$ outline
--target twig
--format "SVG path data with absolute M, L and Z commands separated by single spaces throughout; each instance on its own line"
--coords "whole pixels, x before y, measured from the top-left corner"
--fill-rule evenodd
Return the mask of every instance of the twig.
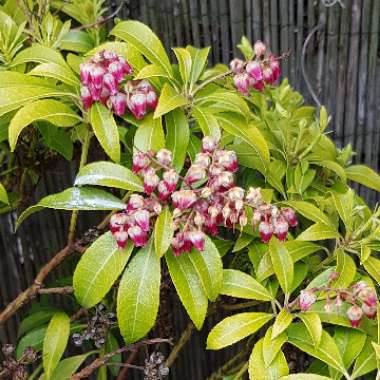
M 46 288 L 42 288 L 38 290 L 38 293 L 42 295 L 43 294 L 69 294 L 73 293 L 73 287 L 71 286 L 65 286 L 67 287 L 62 287 Z
M 132 351 L 127 360 L 125 364 L 126 364 L 126 366 L 120 370 L 116 380 L 125 380 L 127 376 L 127 374 L 131 364 L 135 361 L 138 355 L 139 351 L 140 350 L 136 349 Z
M 126 346 L 118 349 L 94 360 L 93 362 L 81 370 L 70 377 L 70 380 L 77 380 L 90 377 L 93 372 L 107 363 L 113 356 L 124 353 L 124 352 L 138 350 L 140 347 L 162 343 L 171 343 L 170 339 L 155 338 L 157 339 L 143 340 L 132 345 Z
M 166 367 L 170 367 L 173 364 L 181 350 L 190 338 L 195 327 L 193 323 L 189 322 L 187 326 L 180 336 L 180 338 L 173 348 L 168 357 L 165 364 Z

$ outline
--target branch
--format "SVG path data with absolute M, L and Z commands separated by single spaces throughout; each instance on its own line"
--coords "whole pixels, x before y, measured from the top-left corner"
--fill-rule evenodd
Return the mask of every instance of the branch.
M 136 359 L 140 350 L 136 349 L 132 351 L 127 360 L 125 364 L 125 367 L 121 369 L 118 375 L 116 380 L 125 380 L 127 376 L 128 371 L 132 364 Z
M 116 355 L 121 354 L 127 351 L 134 351 L 138 349 L 143 346 L 152 345 L 162 343 L 171 343 L 170 339 L 155 338 L 157 339 L 144 340 L 134 344 L 120 348 L 103 356 L 96 359 L 90 364 L 81 370 L 70 377 L 70 380 L 77 380 L 90 377 L 93 372 L 107 363 L 112 357 Z
M 68 286 L 64 287 L 46 288 L 39 289 L 38 294 L 63 294 L 61 295 L 69 294 L 73 293 L 73 287 L 71 286 Z

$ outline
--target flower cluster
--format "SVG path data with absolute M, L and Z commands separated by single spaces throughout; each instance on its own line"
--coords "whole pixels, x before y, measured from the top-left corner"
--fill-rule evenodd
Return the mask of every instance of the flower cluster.
M 14 345 L 10 344 L 4 344 L 2 347 L 2 352 L 4 359 L 2 363 L 2 368 L 0 365 L 0 378 L 5 379 L 9 378 L 14 379 L 21 380 L 25 380 L 29 378 L 27 367 L 32 364 L 38 359 L 38 355 L 36 351 L 31 347 L 26 347 L 21 356 L 17 360 L 15 357 L 15 349 Z
M 134 193 L 130 198 L 124 211 L 113 215 L 110 221 L 110 228 L 120 248 L 124 248 L 129 238 L 137 246 L 144 246 L 148 241 L 154 218 L 158 216 L 164 206 L 169 205 L 173 206 L 173 225 L 174 235 L 171 246 L 174 254 L 178 255 L 182 253 L 189 252 L 194 248 L 200 251 L 204 250 L 206 235 L 214 236 L 218 234 L 220 226 L 235 229 L 236 225 L 242 229 L 249 223 L 248 215 L 252 214 L 251 225 L 257 229 L 263 242 L 268 242 L 272 236 L 276 235 L 279 240 L 285 241 L 289 227 L 297 226 L 297 219 L 293 210 L 289 208 L 281 209 L 264 201 L 259 188 L 250 188 L 247 193 L 243 188 L 236 186 L 235 174 L 238 170 L 238 164 L 237 157 L 235 152 L 219 148 L 217 139 L 210 137 L 205 137 L 202 142 L 202 150 L 195 157 L 191 165 L 183 177 L 172 168 L 172 153 L 166 149 L 162 149 L 156 153 L 152 152 L 136 152 L 133 157 L 132 171 L 143 178 L 145 197 Z M 252 209 L 250 214 L 247 209 Z M 179 188 L 180 179 L 182 183 Z
M 127 109 L 138 119 L 143 118 L 149 110 L 155 110 L 158 98 L 154 89 L 147 80 L 137 81 L 129 81 L 123 83 L 126 77 L 132 73 L 132 69 L 128 62 L 114 52 L 105 50 L 96 54 L 88 61 L 80 65 L 81 87 L 81 98 L 85 109 L 89 109 L 93 103 L 99 101 L 113 111 L 116 115 L 120 116 L 124 115 Z
M 280 76 L 281 72 L 279 63 L 279 59 L 272 54 L 268 52 L 264 42 L 258 41 L 253 45 L 254 59 L 247 62 L 245 62 L 237 58 L 233 59 L 230 63 L 230 69 L 234 75 L 233 78 L 236 88 L 244 95 L 248 95 L 250 89 L 255 89 L 260 91 L 264 90 L 265 84 L 274 84 Z
M 363 317 L 364 316 L 371 319 L 375 318 L 377 313 L 377 296 L 376 291 L 372 288 L 364 281 L 359 281 L 347 289 L 339 289 L 328 286 L 324 286 L 307 290 L 302 290 L 299 297 L 298 301 L 301 311 L 307 311 L 317 300 L 317 292 L 325 292 L 327 295 L 327 300 L 325 305 L 325 309 L 327 312 L 331 312 L 334 306 L 340 308 L 343 304 L 345 302 L 351 305 L 347 311 L 347 316 L 352 327 L 358 327 L 360 324 Z M 337 278 L 339 276 L 335 271 L 330 277 L 330 282 Z M 332 300 L 331 295 L 335 296 L 334 300 Z

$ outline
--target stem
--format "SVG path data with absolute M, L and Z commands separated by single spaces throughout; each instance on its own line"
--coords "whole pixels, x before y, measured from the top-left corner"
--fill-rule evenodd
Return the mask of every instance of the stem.
M 194 96 L 196 93 L 209 84 L 215 81 L 223 78 L 231 74 L 232 72 L 230 69 L 229 71 L 221 73 L 206 80 L 199 85 L 191 92 L 191 96 Z
M 82 169 L 85 164 L 87 160 L 90 143 L 91 137 L 92 137 L 90 131 L 87 131 L 82 147 L 81 157 L 80 159 L 79 170 Z M 75 236 L 75 231 L 77 222 L 78 214 L 78 210 L 73 210 L 71 217 L 68 236 L 68 244 L 70 245 L 74 242 Z
M 233 380 L 239 380 L 242 376 L 248 369 L 248 362 L 246 362 L 243 366 L 236 374 L 233 378 Z
M 116 380 L 124 380 L 127 378 L 127 374 L 129 369 L 132 364 L 136 359 L 140 350 L 136 349 L 132 351 L 127 360 L 125 364 L 126 364 L 126 366 L 120 370 Z

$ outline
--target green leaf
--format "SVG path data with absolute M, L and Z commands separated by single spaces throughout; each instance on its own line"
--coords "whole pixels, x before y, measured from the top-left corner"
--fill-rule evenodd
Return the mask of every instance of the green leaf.
M 118 23 L 113 29 L 110 34 L 128 42 L 144 55 L 149 61 L 162 67 L 170 78 L 172 75 L 172 70 L 169 59 L 161 42 L 157 36 L 152 31 L 149 27 L 138 21 L 129 20 Z
M 7 192 L 4 186 L 0 183 L 0 202 L 2 202 L 8 205 L 9 205 L 9 201 L 8 197 Z
M 60 53 L 55 49 L 36 44 L 31 47 L 22 50 L 13 60 L 11 64 L 12 67 L 22 64 L 30 62 L 45 63 L 54 63 L 58 65 L 67 66 L 66 62 Z
M 333 286 L 336 288 L 348 288 L 354 280 L 356 273 L 356 265 L 353 259 L 346 253 L 345 253 L 343 249 L 339 249 L 336 251 L 337 263 L 336 271 L 339 275 L 338 279 L 334 282 Z
M 50 378 L 60 359 L 65 350 L 68 340 L 70 332 L 70 319 L 65 313 L 61 312 L 55 314 L 51 320 L 46 331 L 43 343 L 43 355 L 42 359 L 43 363 L 43 367 L 47 378 Z
M 71 30 L 62 37 L 60 45 L 60 50 L 66 50 L 75 52 L 80 53 L 85 53 L 93 48 L 93 42 L 89 34 L 84 31 L 79 31 Z
M 230 269 L 223 269 L 223 285 L 220 294 L 227 295 L 233 297 L 249 299 L 265 301 L 270 301 L 273 299 L 271 295 L 266 288 L 249 275 L 245 273 L 238 270 Z
M 34 348 L 37 352 L 41 351 L 43 344 L 43 343 L 47 328 L 47 326 L 43 326 L 32 330 L 21 338 L 17 346 L 16 354 L 16 358 L 19 359 L 27 348 L 30 347 Z
M 101 190 L 93 188 L 82 188 L 72 187 L 74 188 L 69 188 L 60 193 L 50 195 L 43 198 L 35 205 L 28 207 L 20 216 L 16 225 L 16 230 L 22 222 L 32 214 L 44 208 L 48 208 L 64 210 L 121 210 L 125 208 L 125 204 L 113 195 Z
M 205 67 L 207 63 L 207 58 L 211 47 L 207 47 L 200 49 L 195 48 L 191 46 L 188 46 L 186 50 L 190 52 L 192 59 L 192 63 L 189 81 L 191 85 L 195 84 L 198 80 L 204 70 Z
M 200 330 L 203 324 L 207 312 L 208 302 L 206 294 L 200 278 L 199 277 L 197 271 L 189 257 L 193 253 L 175 256 L 170 249 L 165 256 L 166 260 L 173 283 L 177 291 L 179 297 L 186 310 L 197 329 Z
M 316 348 L 318 348 L 319 345 L 321 340 L 323 330 L 321 320 L 318 314 L 313 312 L 310 312 L 306 313 L 300 313 L 297 315 L 302 321 L 307 329 L 308 332 Z
M 198 106 L 198 107 L 194 106 L 192 110 L 192 114 L 195 118 L 204 136 L 213 136 L 220 140 L 221 134 L 219 124 L 217 119 L 207 108 Z
M 85 252 L 78 263 L 73 276 L 74 293 L 76 298 L 81 305 L 86 308 L 92 307 L 100 302 L 109 291 L 122 272 L 131 254 L 133 247 L 132 243 L 122 250 L 118 248 L 116 241 L 111 232 L 107 232 L 96 240 Z
M 205 292 L 210 301 L 215 301 L 219 294 L 223 283 L 223 265 L 220 254 L 212 241 L 209 237 L 205 236 L 205 244 L 204 251 L 200 252 L 194 249 L 189 255 L 189 258 L 198 274 Z
M 58 310 L 57 308 L 39 306 L 39 308 L 24 318 L 22 320 L 19 326 L 18 332 L 18 336 L 20 337 L 31 331 L 36 329 L 42 325 L 48 322 L 52 317 Z
M 90 112 L 90 121 L 94 132 L 100 144 L 104 150 L 111 159 L 116 162 L 120 162 L 120 151 L 119 136 L 117 126 L 112 113 L 109 109 L 100 103 L 97 102 L 92 105 Z
M 314 374 L 302 373 L 298 373 L 300 374 L 293 374 L 286 376 L 280 378 L 279 380 L 332 380 L 331 378 Z
M 300 241 L 314 241 L 330 239 L 335 239 L 339 238 L 339 234 L 336 229 L 336 228 L 332 226 L 319 223 L 315 223 L 307 229 L 303 231 L 300 235 L 297 236 L 297 240 Z
M 380 284 L 380 260 L 374 257 L 369 257 L 363 264 L 363 265 L 365 269 L 370 275 L 371 277 L 375 279 L 378 284 Z
M 337 163 L 333 161 L 329 160 L 312 160 L 311 163 L 328 169 L 332 171 L 338 175 L 343 182 L 346 182 L 346 173 L 343 167 Z
M 179 172 L 182 170 L 185 160 L 186 156 L 186 152 L 188 147 L 190 135 L 189 125 L 186 117 L 184 113 L 181 109 L 177 109 L 172 111 L 165 115 L 166 128 L 167 132 L 166 141 L 166 147 L 171 151 L 173 155 L 172 164 L 177 172 Z
M 155 224 L 154 231 L 154 238 L 155 250 L 158 257 L 162 257 L 166 253 L 170 246 L 174 234 L 173 225 L 173 218 L 171 213 L 168 207 L 165 207 L 158 217 Z
M 328 225 L 333 227 L 332 221 L 318 208 L 309 202 L 303 201 L 287 201 L 289 202 L 285 202 L 285 204 L 294 209 L 294 210 L 302 215 L 308 219 L 317 223 Z
M 168 77 L 168 75 L 166 71 L 160 66 L 155 64 L 150 64 L 143 67 L 134 78 L 134 80 L 149 79 L 149 78 L 160 77 Z
M 273 326 L 270 326 L 266 332 L 264 337 L 263 344 L 263 357 L 266 367 L 269 367 L 280 351 L 282 346 L 287 340 L 286 332 L 279 334 L 276 338 L 272 339 L 273 330 Z
M 97 162 L 91 163 L 83 167 L 79 172 L 74 183 L 76 186 L 89 185 L 95 185 L 111 187 L 140 192 L 144 189 L 141 179 L 137 175 L 133 174 L 130 170 L 121 165 L 104 161 L 99 161 Z
M 380 192 L 380 176 L 372 169 L 367 166 L 363 165 L 353 165 L 346 168 L 346 174 L 348 179 L 359 183 L 367 187 L 375 190 Z
M 309 337 L 306 327 L 301 323 L 294 323 L 288 327 L 287 332 L 289 342 L 301 350 L 321 360 L 344 374 L 346 371 L 343 361 L 335 342 L 326 331 L 322 331 L 322 334 L 319 346 L 315 348 L 313 341 Z
M 148 114 L 141 123 L 141 124 L 137 129 L 134 139 L 134 150 L 145 152 L 152 150 L 157 151 L 165 146 L 165 138 L 161 118 L 157 119 L 152 119 L 152 114 Z
M 288 327 L 291 323 L 293 319 L 293 314 L 289 313 L 284 307 L 279 313 L 276 318 L 274 323 L 272 332 L 271 339 L 275 339 L 277 337 L 288 328 Z
M 302 284 L 306 277 L 308 273 L 309 269 L 308 265 L 302 262 L 298 262 L 300 263 L 295 263 L 294 268 L 294 275 L 293 282 L 291 288 L 291 293 L 292 293 Z
M 260 159 L 260 166 L 256 169 L 265 174 L 269 165 L 269 149 L 267 143 L 265 139 L 257 127 L 252 123 L 248 125 L 246 123 L 242 118 L 237 115 L 231 114 L 218 114 L 217 117 L 219 121 L 222 128 L 227 132 L 232 135 L 237 137 L 243 141 L 250 146 Z
M 286 194 L 282 183 L 282 179 L 284 176 L 286 172 L 286 165 L 283 161 L 279 160 L 274 160 L 270 162 L 269 169 L 267 174 L 267 178 L 266 178 L 269 184 L 271 185 L 282 194 Z
M 187 103 L 187 99 L 183 95 L 178 93 L 167 83 L 165 83 L 161 91 L 157 106 L 154 112 L 154 120 L 165 114 L 179 107 L 183 106 Z
M 55 79 L 70 86 L 78 87 L 81 84 L 78 78 L 67 64 L 63 66 L 55 63 L 42 63 L 31 70 L 28 74 L 29 75 L 46 77 Z
M 104 350 L 105 354 L 113 352 L 120 348 L 119 342 L 118 341 L 113 334 L 109 331 L 108 330 L 106 341 L 104 346 Z M 117 365 L 111 365 L 114 363 L 121 363 L 122 361 L 122 354 L 117 354 L 112 356 L 109 362 L 112 364 L 108 367 L 110 371 L 113 376 L 117 376 L 119 372 L 119 369 Z
M 235 243 L 232 251 L 233 253 L 238 252 L 250 245 L 255 238 L 254 236 L 244 233 L 243 232 L 236 241 Z
M 294 265 L 291 257 L 289 253 L 284 244 L 279 242 L 278 239 L 273 237 L 269 244 L 269 252 L 274 271 L 279 281 L 281 287 L 285 294 L 290 294 L 294 273 Z
M 81 121 L 81 117 L 74 112 L 69 106 L 59 101 L 50 99 L 38 100 L 28 104 L 19 110 L 17 112 L 12 119 L 9 126 L 9 141 L 12 152 L 15 148 L 18 137 L 24 128 L 38 120 L 45 120 L 59 127 L 71 127 Z
M 207 339 L 207 349 L 217 350 L 228 346 L 256 332 L 264 325 L 273 318 L 272 314 L 257 312 L 247 312 L 245 313 L 240 313 L 224 319 L 215 326 L 213 328 L 210 332 Z
M 371 339 L 372 338 L 368 337 L 361 352 L 357 358 L 355 362 L 354 367 L 352 373 L 352 379 L 357 378 L 371 372 L 377 368 L 377 364 L 376 353 L 373 348 L 371 344 Z
M 288 374 L 289 370 L 287 364 L 284 354 L 280 351 L 270 365 L 266 367 L 263 352 L 263 337 L 255 345 L 250 356 L 248 369 L 249 375 L 250 380 L 277 380 L 280 376 L 284 376 Z
M 352 226 L 353 220 L 352 215 L 354 204 L 354 191 L 350 188 L 345 194 L 341 194 L 333 193 L 331 194 L 333 202 L 338 213 L 345 226 L 348 233 L 352 232 Z
M 159 259 L 154 251 L 153 239 L 150 240 L 146 247 L 140 249 L 131 261 L 124 273 L 120 282 L 117 298 L 117 315 L 121 333 L 127 343 L 132 343 L 144 337 L 154 325 L 159 305 L 159 300 L 161 273 L 160 263 Z
M 180 74 L 184 85 L 187 86 L 189 82 L 190 75 L 192 67 L 192 58 L 190 53 L 184 48 L 173 48 L 173 51 L 176 56 L 178 62 Z

